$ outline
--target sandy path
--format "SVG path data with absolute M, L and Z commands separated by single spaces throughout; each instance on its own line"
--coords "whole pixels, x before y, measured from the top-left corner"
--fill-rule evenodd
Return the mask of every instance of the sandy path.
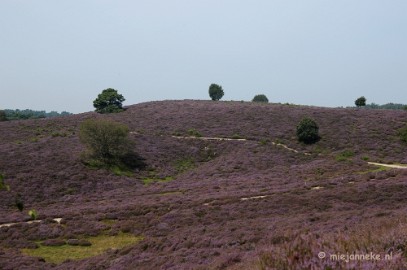
M 9 227 L 15 225 L 24 223 L 28 224 L 37 223 L 41 222 L 43 220 L 31 220 L 33 221 L 22 222 L 14 223 L 10 223 L 0 224 L 0 228 L 5 227 Z M 58 223 L 60 223 L 62 219 L 63 218 L 54 218 L 53 220 L 57 222 Z
M 407 169 L 407 165 L 403 164 L 396 165 L 394 164 L 387 164 L 372 162 L 368 162 L 368 164 L 379 166 L 387 167 L 390 168 L 403 169 Z

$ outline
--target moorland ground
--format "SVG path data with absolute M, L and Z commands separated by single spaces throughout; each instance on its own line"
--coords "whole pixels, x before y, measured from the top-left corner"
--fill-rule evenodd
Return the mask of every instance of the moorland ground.
M 337 109 L 304 106 L 242 102 L 218 102 L 185 100 L 152 102 L 129 106 L 124 112 L 105 115 L 86 113 L 57 118 L 4 122 L 0 123 L 0 172 L 9 188 L 0 191 L 0 223 L 19 223 L 0 228 L 0 269 L 274 269 L 347 269 L 402 269 L 406 267 L 407 237 L 407 170 L 374 165 L 367 163 L 407 164 L 407 148 L 396 132 L 407 124 L 406 112 L 393 110 Z M 88 118 L 105 118 L 126 124 L 130 128 L 135 151 L 143 157 L 146 167 L 128 172 L 92 168 L 83 164 L 81 154 L 86 148 L 78 139 L 79 124 Z M 393 261 L 333 261 L 318 258 L 318 250 L 332 253 L 360 252 L 393 253 Z M 305 115 L 312 118 L 319 124 L 321 140 L 311 146 L 299 143 L 295 135 L 296 125 Z M 87 240 L 92 246 L 58 246 L 57 241 L 65 243 L 69 239 Z M 36 209 L 40 222 L 27 224 L 29 209 Z M 188 137 L 192 135 L 247 140 L 206 140 Z M 25 205 L 21 213 L 15 205 L 17 196 Z M 53 218 L 62 218 L 59 224 Z M 63 257 L 70 252 L 76 255 Z M 88 258 L 79 255 L 90 254 Z

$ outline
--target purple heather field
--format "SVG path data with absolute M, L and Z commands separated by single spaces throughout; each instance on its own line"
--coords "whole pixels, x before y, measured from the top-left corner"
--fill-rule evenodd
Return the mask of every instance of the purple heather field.
M 333 108 L 245 102 L 221 102 L 185 100 L 148 102 L 127 107 L 122 113 L 103 115 L 92 112 L 56 118 L 0 122 L 0 172 L 9 188 L 0 189 L 0 224 L 13 223 L 17 225 L 0 227 L 0 269 L 407 269 L 407 170 L 376 166 L 367 163 L 407 164 L 407 145 L 399 139 L 398 130 L 407 125 L 407 112 L 400 110 L 376 110 L 349 108 Z M 80 122 L 90 118 L 104 118 L 127 124 L 135 150 L 144 160 L 147 166 L 126 176 L 103 169 L 95 169 L 82 164 L 82 153 L 85 149 L 78 136 Z M 141 241 L 119 249 L 110 249 L 98 255 L 80 260 L 70 259 L 56 263 L 40 257 L 29 256 L 22 250 L 39 248 L 41 244 L 104 235 L 116 236 L 124 233 L 142 237 Z M 305 115 L 319 123 L 321 140 L 314 144 L 306 145 L 296 141 L 296 126 Z M 329 254 L 392 254 L 391 260 L 333 260 Z M 208 140 L 188 137 L 192 130 L 204 137 L 219 137 L 246 140 Z M 29 224 L 28 209 L 36 209 L 40 222 Z M 18 193 L 24 203 L 24 211 L 20 212 L 15 203 Z M 320 252 L 325 252 L 327 257 L 319 259 Z M 54 217 L 62 219 L 60 223 L 53 221 Z

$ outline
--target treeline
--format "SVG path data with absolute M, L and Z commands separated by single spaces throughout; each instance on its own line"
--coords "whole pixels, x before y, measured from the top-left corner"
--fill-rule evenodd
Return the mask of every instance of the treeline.
M 374 103 L 370 103 L 372 104 L 368 104 L 364 107 L 372 109 L 386 109 L 403 110 L 407 110 L 407 105 L 403 104 L 392 103 L 388 103 L 383 105 L 376 104 Z
M 0 121 L 13 120 L 29 119 L 48 118 L 62 116 L 70 115 L 73 114 L 65 111 L 59 113 L 55 111 L 48 112 L 44 111 L 38 111 L 27 109 L 23 110 L 15 109 L 17 110 L 6 109 L 4 110 L 0 110 Z

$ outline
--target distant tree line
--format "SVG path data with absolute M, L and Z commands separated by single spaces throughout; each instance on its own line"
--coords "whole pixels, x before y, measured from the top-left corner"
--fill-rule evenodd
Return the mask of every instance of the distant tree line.
M 48 118 L 62 116 L 71 115 L 71 113 L 64 111 L 60 113 L 59 113 L 55 111 L 48 112 L 44 111 L 38 111 L 27 109 L 23 110 L 15 109 L 17 110 L 6 109 L 0 111 L 0 121 L 13 120 L 29 119 Z
M 392 103 L 388 103 L 383 105 L 376 104 L 374 103 L 370 103 L 372 104 L 368 104 L 364 107 L 372 109 L 388 109 L 401 110 L 405 110 L 407 109 L 407 105 L 403 104 Z

